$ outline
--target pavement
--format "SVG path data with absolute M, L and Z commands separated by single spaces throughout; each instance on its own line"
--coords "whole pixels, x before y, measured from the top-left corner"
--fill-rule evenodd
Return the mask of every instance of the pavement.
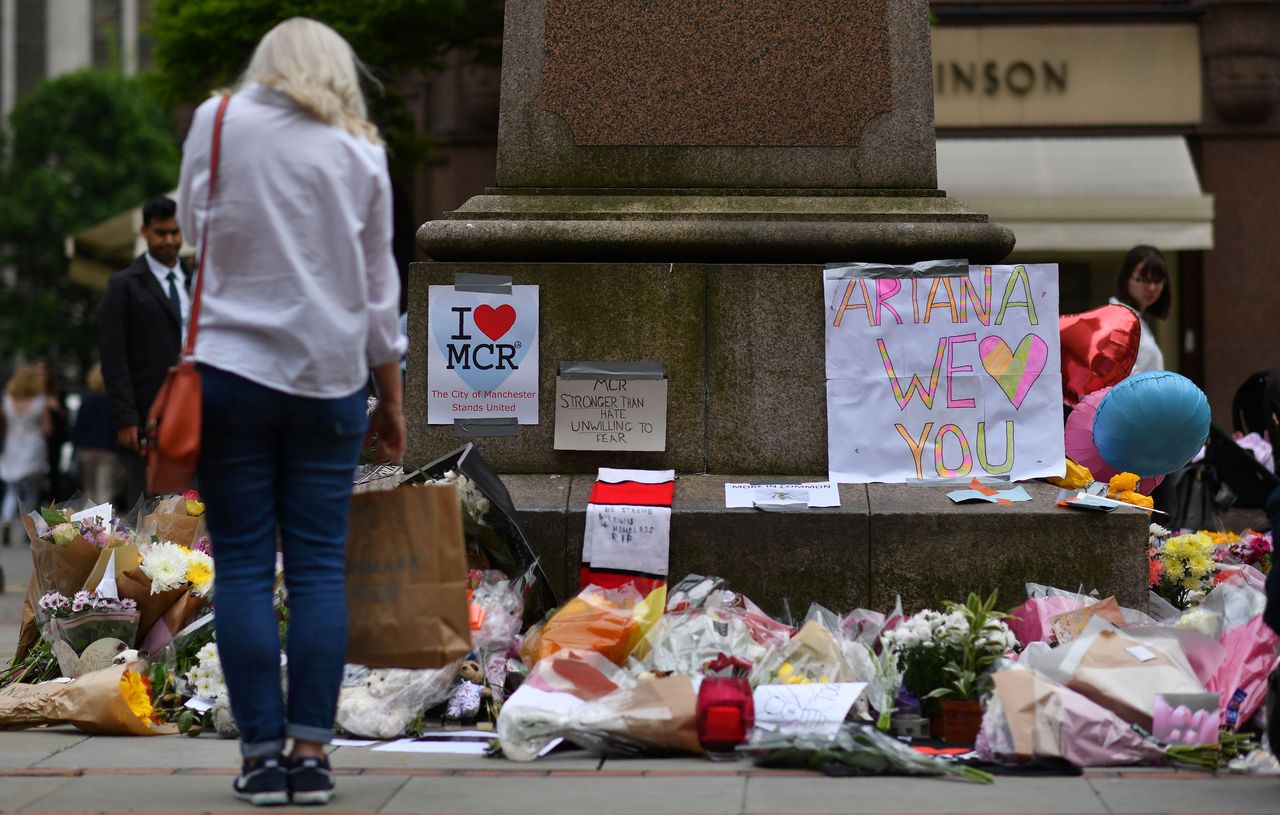
M 1280 777 L 1214 774 L 1166 769 L 1096 769 L 1074 778 L 999 777 L 991 786 L 949 780 L 906 778 L 831 779 L 811 772 L 759 769 L 747 761 L 717 762 L 696 758 L 601 760 L 582 752 L 557 752 L 529 764 L 470 756 L 385 752 L 346 746 L 333 748 L 330 757 L 338 777 L 337 795 L 324 813 L 439 813 L 663 815 L 667 813 L 807 815 L 821 813 L 996 813 L 1052 815 L 1142 813 L 1280 813 Z M 111 812 L 222 813 L 249 809 L 232 795 L 231 783 L 239 763 L 236 743 L 211 736 L 102 737 L 86 735 L 66 726 L 0 733 L 0 812 L 106 813 Z M 0 565 L 5 571 L 5 593 L 0 594 L 0 653 L 12 654 L 30 562 L 26 549 L 0 548 Z

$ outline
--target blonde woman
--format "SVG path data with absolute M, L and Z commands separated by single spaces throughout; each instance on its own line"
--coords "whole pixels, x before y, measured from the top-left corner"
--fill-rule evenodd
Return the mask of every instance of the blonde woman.
M 208 204 L 211 138 L 218 98 L 198 108 L 184 148 L 179 194 L 182 232 L 199 240 L 208 222 L 202 301 L 195 350 L 203 381 L 203 438 L 198 474 L 216 559 L 216 636 L 233 712 L 240 730 L 244 763 L 234 789 L 254 805 L 328 803 L 334 782 L 323 750 L 332 733 L 346 650 L 344 549 L 352 476 L 366 431 L 377 433 L 379 457 L 399 460 L 404 444 L 399 361 L 405 342 L 398 330 L 399 277 L 391 251 L 391 195 L 384 148 L 367 116 L 354 53 L 337 32 L 313 20 L 294 17 L 265 34 L 225 112 L 215 196 Z M 290 606 L 287 710 L 281 696 L 279 643 L 271 593 L 278 531 Z M 365 420 L 365 384 L 371 372 L 381 395 L 378 408 Z
M 5 429 L 3 450 L 0 454 L 0 478 L 4 483 L 4 497 L 0 509 L 0 525 L 3 529 L 3 543 L 8 545 L 21 534 L 17 520 L 19 509 L 29 511 L 37 507 L 41 482 L 48 468 L 46 438 L 51 431 L 51 423 L 41 377 L 36 367 L 26 366 L 18 369 L 6 386 L 2 405 Z

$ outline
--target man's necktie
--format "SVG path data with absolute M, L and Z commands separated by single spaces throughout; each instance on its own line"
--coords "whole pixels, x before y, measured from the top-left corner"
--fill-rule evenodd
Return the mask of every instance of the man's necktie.
M 168 285 L 168 297 L 174 309 L 175 314 L 178 315 L 180 322 L 182 318 L 181 303 L 175 281 L 176 277 L 175 272 L 170 271 L 166 278 Z

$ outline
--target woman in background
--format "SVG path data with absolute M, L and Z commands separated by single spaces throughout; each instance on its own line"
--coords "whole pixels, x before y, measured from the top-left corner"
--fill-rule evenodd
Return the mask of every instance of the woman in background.
M 86 378 L 87 389 L 82 395 L 71 437 L 78 458 L 83 491 L 95 506 L 116 500 L 123 471 L 116 439 L 116 433 L 110 417 L 110 408 L 100 364 L 95 364 Z
M 5 427 L 4 447 L 0 455 L 0 478 L 5 486 L 3 502 L 0 506 L 0 525 L 3 529 L 3 544 L 8 545 L 21 534 L 17 522 L 19 509 L 30 511 L 38 505 L 41 484 L 48 467 L 46 438 L 51 430 L 52 423 L 40 375 L 34 366 L 19 368 L 7 384 L 3 399 L 3 411 Z
M 332 734 L 347 645 L 344 549 L 353 475 L 366 431 L 377 434 L 378 458 L 399 460 L 405 448 L 399 361 L 406 344 L 397 327 L 400 283 L 391 249 L 392 205 L 385 149 L 367 116 L 355 55 L 338 33 L 314 20 L 294 17 L 265 34 L 226 109 L 212 210 L 209 203 L 211 140 L 219 97 L 197 109 L 184 148 L 179 191 L 182 233 L 203 238 L 204 280 L 194 353 L 203 379 L 202 449 L 197 472 L 215 553 L 216 638 L 232 710 L 242 737 L 243 768 L 234 785 L 237 795 L 255 805 L 328 803 L 335 783 L 324 749 Z M 280 691 L 280 638 L 272 599 L 278 534 L 289 601 L 287 710 Z M 379 392 L 378 406 L 366 420 L 366 384 L 371 371 Z
M 1163 355 L 1152 331 L 1151 319 L 1167 319 L 1170 307 L 1169 280 L 1164 258 L 1159 250 L 1149 245 L 1134 246 L 1126 255 L 1115 283 L 1115 294 L 1108 302 L 1128 306 L 1138 314 L 1141 328 L 1141 338 L 1136 362 L 1132 370 L 1133 374 L 1164 369 Z

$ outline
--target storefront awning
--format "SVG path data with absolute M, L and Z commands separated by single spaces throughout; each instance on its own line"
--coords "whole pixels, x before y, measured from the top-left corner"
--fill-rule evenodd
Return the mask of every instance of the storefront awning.
M 942 138 L 937 143 L 939 188 L 1015 231 L 1017 251 L 1124 251 L 1142 242 L 1170 251 L 1213 248 L 1213 198 L 1202 192 L 1185 139 L 1175 136 L 1153 137 L 1045 138 Z

